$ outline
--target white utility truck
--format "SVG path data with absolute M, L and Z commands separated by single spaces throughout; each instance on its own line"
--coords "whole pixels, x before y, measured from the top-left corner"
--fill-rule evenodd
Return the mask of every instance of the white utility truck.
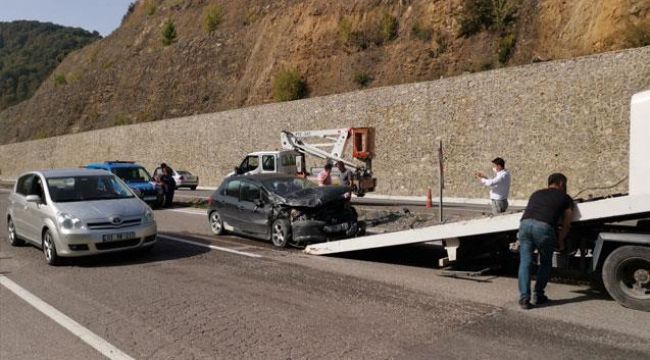
M 630 121 L 628 194 L 594 199 L 576 203 L 572 227 L 568 239 L 568 253 L 572 255 L 555 256 L 554 267 L 581 271 L 601 276 L 606 289 L 615 300 L 624 306 L 650 312 L 650 219 L 650 118 L 650 90 L 636 94 L 632 97 Z M 479 254 L 489 253 L 502 261 L 511 261 L 514 253 L 509 250 L 509 244 L 514 243 L 522 213 L 513 213 L 438 225 L 417 229 L 362 237 L 311 245 L 304 250 L 307 254 L 321 255 L 435 241 L 442 241 L 448 256 L 440 261 L 440 266 L 474 258 Z
M 331 162 L 341 161 L 354 172 L 354 181 L 353 190 L 359 197 L 368 192 L 374 191 L 376 180 L 372 175 L 371 163 L 373 154 L 372 150 L 374 143 L 374 133 L 372 128 L 341 128 L 337 129 L 303 131 L 297 132 L 281 131 L 281 142 L 283 150 L 254 152 L 247 155 L 239 166 L 235 167 L 234 174 L 255 174 L 274 173 L 294 175 L 309 176 L 310 172 L 306 168 L 306 160 L 304 156 L 308 155 Z M 345 159 L 343 155 L 351 138 L 352 140 L 352 157 L 355 161 Z M 314 140 L 320 143 L 310 143 Z

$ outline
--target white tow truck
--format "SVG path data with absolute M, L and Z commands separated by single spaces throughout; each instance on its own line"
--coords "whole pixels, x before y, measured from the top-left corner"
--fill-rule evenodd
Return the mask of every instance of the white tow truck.
M 650 159 L 650 90 L 633 95 L 631 102 L 629 158 L 628 194 L 601 198 L 576 203 L 572 227 L 568 239 L 568 254 L 559 254 L 554 257 L 554 267 L 579 271 L 600 276 L 608 293 L 623 306 L 650 312 Z M 448 256 L 439 261 L 440 266 L 476 259 L 476 255 L 489 253 L 499 261 L 511 261 L 516 254 L 508 246 L 516 241 L 516 235 L 522 213 L 507 214 L 437 225 L 423 228 L 310 245 L 304 251 L 309 254 L 322 255 L 409 244 L 442 241 Z
M 341 161 L 355 173 L 353 191 L 358 196 L 362 196 L 367 192 L 375 191 L 376 181 L 372 174 L 372 161 L 374 141 L 374 132 L 372 128 L 355 128 L 351 127 L 325 130 L 315 130 L 295 132 L 281 131 L 281 143 L 283 150 L 253 152 L 248 154 L 236 168 L 233 174 L 256 174 L 273 173 L 308 176 L 314 173 L 307 170 L 305 156 L 308 155 L 325 160 L 331 163 Z M 352 157 L 354 161 L 346 159 L 343 155 L 351 139 L 352 141 Z

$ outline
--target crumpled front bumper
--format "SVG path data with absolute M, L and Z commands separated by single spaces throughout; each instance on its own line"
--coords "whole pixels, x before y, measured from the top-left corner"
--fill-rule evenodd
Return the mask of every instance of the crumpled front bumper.
M 359 231 L 359 224 L 357 221 L 345 222 L 337 224 L 328 224 L 324 221 L 312 220 L 304 220 L 300 221 L 296 221 L 292 223 L 292 237 L 295 243 L 310 243 L 323 242 L 333 238 L 346 238 L 356 236 Z

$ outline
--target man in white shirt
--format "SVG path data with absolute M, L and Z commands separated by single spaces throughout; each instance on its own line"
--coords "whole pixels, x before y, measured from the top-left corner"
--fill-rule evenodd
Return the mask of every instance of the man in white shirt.
M 496 175 L 492 178 L 489 178 L 481 172 L 477 173 L 476 176 L 480 183 L 490 188 L 490 197 L 493 215 L 505 212 L 508 206 L 508 198 L 511 182 L 511 177 L 509 172 L 505 168 L 505 162 L 502 158 L 498 157 L 492 160 L 494 174 Z

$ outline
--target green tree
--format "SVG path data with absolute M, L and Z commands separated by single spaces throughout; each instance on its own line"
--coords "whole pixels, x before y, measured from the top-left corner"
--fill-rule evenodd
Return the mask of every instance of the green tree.
M 171 20 L 167 20 L 164 24 L 162 30 L 162 43 L 164 46 L 168 46 L 172 44 L 176 41 L 177 35 L 176 28 L 174 22 Z

